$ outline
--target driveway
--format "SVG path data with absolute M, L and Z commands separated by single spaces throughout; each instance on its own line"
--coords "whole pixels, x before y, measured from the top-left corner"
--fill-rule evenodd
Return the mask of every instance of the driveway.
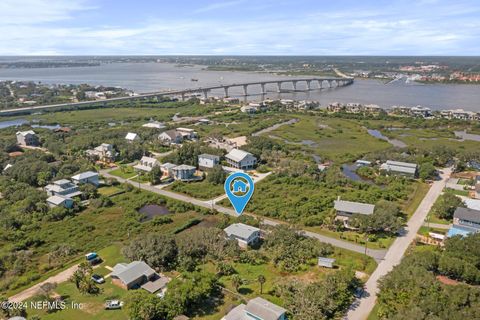
M 366 282 L 364 294 L 360 299 L 356 299 L 350 308 L 345 318 L 349 320 L 363 320 L 367 319 L 376 302 L 378 290 L 378 281 L 393 269 L 393 267 L 399 264 L 407 249 L 416 236 L 432 206 L 441 193 L 445 186 L 447 180 L 450 176 L 451 172 L 451 168 L 443 169 L 441 176 L 441 180 L 435 181 L 411 218 L 408 222 L 404 233 L 396 239 L 389 249 L 384 259 Z

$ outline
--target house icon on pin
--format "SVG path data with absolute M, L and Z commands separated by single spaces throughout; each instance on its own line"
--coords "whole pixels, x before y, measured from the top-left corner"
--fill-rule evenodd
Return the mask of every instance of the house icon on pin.
M 247 185 L 244 181 L 240 180 L 235 180 L 233 183 L 233 193 L 235 193 L 239 192 L 243 193 L 247 192 Z

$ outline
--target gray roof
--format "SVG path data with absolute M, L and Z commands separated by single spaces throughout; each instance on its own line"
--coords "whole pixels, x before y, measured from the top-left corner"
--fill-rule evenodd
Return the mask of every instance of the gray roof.
M 166 162 L 168 163 L 161 164 L 161 167 L 165 169 L 172 169 L 178 166 L 175 164 L 170 163 Z
M 76 175 L 72 176 L 72 179 L 77 180 L 79 180 L 91 178 L 99 175 L 98 174 L 97 172 L 89 171 L 85 171 L 87 172 L 83 172 Z
M 240 162 L 242 161 L 249 156 L 254 158 L 254 157 L 251 153 L 238 149 L 232 149 L 225 157 L 232 160 L 236 162 Z
M 154 293 L 165 288 L 169 282 L 170 280 L 169 278 L 165 277 L 161 276 L 163 277 L 160 277 L 154 281 L 151 281 L 147 282 L 141 286 L 141 288 L 151 293 Z
M 333 263 L 337 260 L 333 258 L 319 257 L 318 260 L 320 262 L 331 263 Z
M 334 206 L 335 210 L 354 214 L 355 213 L 363 214 L 368 215 L 373 214 L 375 206 L 375 205 L 356 202 L 340 200 L 335 200 L 334 202 Z
M 212 160 L 217 160 L 217 162 L 220 158 L 220 157 L 216 155 L 206 154 L 201 154 L 197 157 L 200 158 L 204 158 Z
M 413 163 L 402 162 L 398 161 L 387 160 L 386 163 L 389 165 L 400 166 L 402 167 L 417 168 L 417 164 Z
M 57 195 L 54 195 L 50 197 L 45 201 L 54 205 L 59 205 L 63 203 L 64 201 L 69 200 L 73 200 L 70 198 Z
M 388 164 L 388 160 L 387 163 L 382 164 L 380 167 L 381 171 L 382 170 L 405 173 L 414 175 L 416 172 L 416 167 L 399 166 L 399 165 Z
M 264 320 L 278 320 L 286 311 L 285 309 L 266 300 L 262 298 L 258 297 L 249 301 L 246 306 L 245 311 L 258 317 Z
M 196 167 L 195 167 L 188 165 L 183 164 L 175 167 L 173 167 L 173 170 L 196 170 Z
M 236 223 L 231 225 L 224 229 L 224 230 L 228 237 L 232 235 L 243 239 L 247 239 L 255 232 L 260 231 L 260 229 L 255 227 L 251 226 L 241 223 Z
M 230 310 L 230 312 L 221 319 L 223 320 L 246 320 L 245 309 L 246 305 L 245 304 L 241 304 Z
M 454 213 L 454 218 L 456 218 L 476 223 L 480 223 L 480 211 L 472 209 L 460 207 L 457 207 Z
M 111 275 L 116 277 L 120 279 L 123 283 L 127 284 L 131 283 L 136 280 L 143 276 L 149 277 L 156 272 L 143 261 L 134 261 L 128 264 L 122 263 L 117 264 L 113 269 Z

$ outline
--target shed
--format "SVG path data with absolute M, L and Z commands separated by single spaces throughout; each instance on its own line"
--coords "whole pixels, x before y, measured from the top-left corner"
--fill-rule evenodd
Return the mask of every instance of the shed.
M 318 265 L 322 267 L 331 268 L 335 267 L 332 265 L 334 264 L 336 260 L 332 258 L 320 257 L 318 259 Z

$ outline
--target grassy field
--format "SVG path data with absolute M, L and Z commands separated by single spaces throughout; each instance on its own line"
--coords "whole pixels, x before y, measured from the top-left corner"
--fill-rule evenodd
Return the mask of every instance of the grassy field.
M 337 239 L 351 242 L 360 245 L 365 245 L 365 239 L 364 235 L 354 231 L 344 231 L 340 232 L 332 231 L 322 227 L 318 226 L 314 227 L 305 227 L 305 229 L 320 234 L 333 238 Z M 371 249 L 383 249 L 387 248 L 392 244 L 396 237 L 389 236 L 381 237 L 380 236 L 374 241 L 369 241 L 366 246 Z
M 129 179 L 139 174 L 131 167 L 129 166 L 125 166 L 127 167 L 119 168 L 118 168 L 109 172 L 111 174 L 115 176 L 126 179 Z
M 311 151 L 323 157 L 337 161 L 342 157 L 349 156 L 359 156 L 374 151 L 383 150 L 392 146 L 389 143 L 373 137 L 368 134 L 366 129 L 357 121 L 316 116 L 298 116 L 299 120 L 296 124 L 283 126 L 269 133 L 271 135 L 283 140 L 288 144 L 300 146 Z
M 409 218 L 412 216 L 418 207 L 428 191 L 430 187 L 428 184 L 421 182 L 417 182 L 415 187 L 415 191 L 414 191 L 409 199 L 403 203 L 402 208 L 403 211 L 407 216 Z
M 221 195 L 224 193 L 224 185 L 215 185 L 205 180 L 197 182 L 186 182 L 176 181 L 165 189 L 184 194 L 198 199 L 207 200 L 212 199 Z
M 123 191 L 124 190 L 119 187 L 115 186 L 103 186 L 99 188 L 98 187 L 98 192 L 100 195 L 107 196 L 111 196 Z

